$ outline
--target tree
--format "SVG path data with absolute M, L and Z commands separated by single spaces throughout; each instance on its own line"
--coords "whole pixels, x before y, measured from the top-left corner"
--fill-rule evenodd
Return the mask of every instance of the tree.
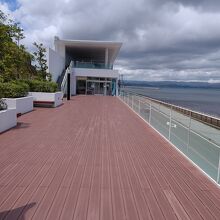
M 47 72 L 48 66 L 47 67 L 46 53 L 46 49 L 43 45 L 42 43 L 38 44 L 35 41 L 33 45 L 36 47 L 36 51 L 33 53 L 36 63 L 36 65 L 35 66 L 41 79 L 45 80 L 49 80 L 50 82 L 51 78 L 51 74 Z
M 14 23 L 12 22 L 11 24 L 12 36 L 11 36 L 15 41 L 18 47 L 19 45 L 20 47 L 20 41 L 25 38 L 24 34 L 24 30 L 19 26 L 21 24 L 19 23 Z
M 19 79 L 25 79 L 32 78 L 36 73 L 36 71 L 32 64 L 33 57 L 20 42 L 24 37 L 23 29 L 19 27 L 19 23 L 16 23 L 12 20 L 8 19 L 8 18 L 0 9 L 0 76 L 6 81 L 14 80 Z

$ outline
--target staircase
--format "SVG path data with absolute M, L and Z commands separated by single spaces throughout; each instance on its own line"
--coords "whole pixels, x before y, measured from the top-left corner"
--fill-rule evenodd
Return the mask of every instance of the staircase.
M 59 77 L 58 77 L 57 81 L 59 92 L 61 90 L 61 86 L 66 70 L 65 68 Z
M 64 96 L 67 94 L 67 75 L 69 72 L 70 74 L 72 69 L 73 63 L 73 61 L 71 61 L 69 66 L 64 70 L 60 76 L 59 76 L 57 81 L 59 90 L 63 92 Z

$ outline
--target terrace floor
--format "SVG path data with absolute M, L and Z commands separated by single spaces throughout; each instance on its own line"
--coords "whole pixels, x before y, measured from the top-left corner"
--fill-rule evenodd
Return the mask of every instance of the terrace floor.
M 141 119 L 119 100 L 115 97 L 87 96 L 78 96 L 56 109 L 37 108 L 32 112 L 19 117 L 19 122 L 17 127 L 0 135 L 0 219 L 41 220 L 47 219 L 54 220 L 58 219 L 67 220 L 76 219 L 107 220 L 111 219 L 118 220 L 175 219 L 220 219 L 220 189 Z

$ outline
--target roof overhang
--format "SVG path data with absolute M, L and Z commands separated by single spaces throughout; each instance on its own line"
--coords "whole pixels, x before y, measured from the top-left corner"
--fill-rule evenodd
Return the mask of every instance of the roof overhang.
M 85 50 L 92 51 L 99 53 L 101 51 L 105 51 L 106 47 L 108 49 L 109 53 L 109 60 L 113 63 L 117 56 L 119 52 L 122 45 L 122 43 L 120 42 L 106 41 L 102 41 L 84 40 L 60 40 L 59 38 L 55 37 L 55 45 L 65 46 L 65 51 L 70 50 L 74 51 L 75 50 L 77 51 L 82 50 L 87 51 Z

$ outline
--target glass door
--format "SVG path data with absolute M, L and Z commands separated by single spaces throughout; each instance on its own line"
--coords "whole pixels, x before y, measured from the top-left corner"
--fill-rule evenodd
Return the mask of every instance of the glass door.
M 87 85 L 86 92 L 87 95 L 94 95 L 95 91 L 95 83 L 90 81 L 87 81 Z
M 108 96 L 112 95 L 112 82 L 107 81 L 104 77 L 103 80 L 98 79 L 100 80 L 91 79 L 87 80 L 86 85 L 87 85 L 86 88 L 86 94 L 91 95 L 103 95 Z
M 104 94 L 108 96 L 112 95 L 112 87 L 111 82 L 106 82 L 106 94 Z
M 84 94 L 85 96 L 86 92 L 86 80 L 77 80 L 76 87 L 76 94 Z
M 99 95 L 104 95 L 104 83 L 102 82 L 94 82 L 95 85 L 94 94 Z

